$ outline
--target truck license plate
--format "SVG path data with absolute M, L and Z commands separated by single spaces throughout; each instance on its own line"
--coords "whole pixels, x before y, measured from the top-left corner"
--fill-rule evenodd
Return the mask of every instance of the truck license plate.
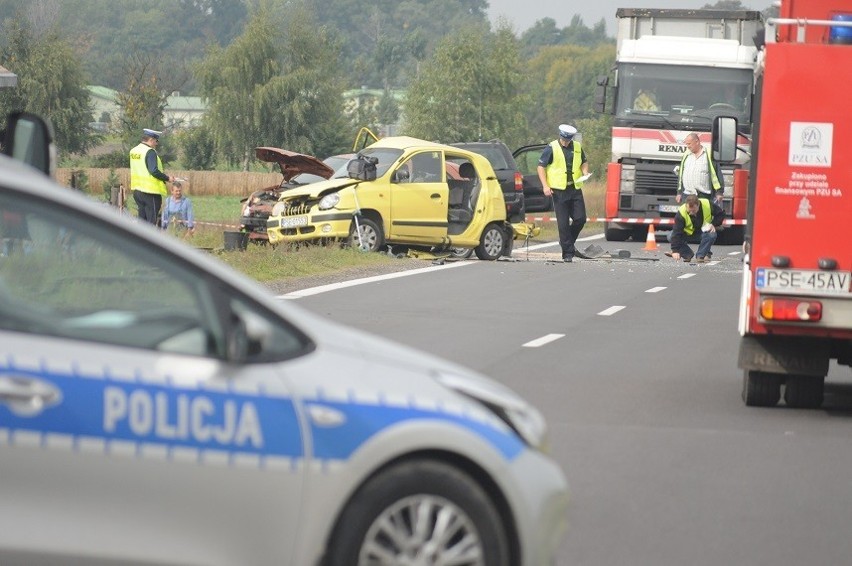
M 678 208 L 678 205 L 659 205 L 658 209 L 660 213 L 661 212 L 672 213 L 676 213 Z
M 848 293 L 850 289 L 850 280 L 852 280 L 852 273 L 846 272 L 807 270 L 788 270 L 764 268 L 757 268 L 755 283 L 757 289 L 765 291 L 774 291 L 797 292 L 828 295 L 835 294 Z
M 303 215 L 303 216 L 287 217 L 281 218 L 281 228 L 290 228 L 303 226 L 307 225 L 308 221 L 308 217 Z

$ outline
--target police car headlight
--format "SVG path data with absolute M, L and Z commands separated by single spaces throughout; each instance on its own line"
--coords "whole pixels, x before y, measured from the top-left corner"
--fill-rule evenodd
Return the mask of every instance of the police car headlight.
M 340 200 L 340 195 L 337 193 L 333 193 L 325 196 L 320 200 L 318 207 L 321 210 L 327 210 L 332 208 L 338 204 Z
M 438 376 L 438 381 L 447 387 L 456 391 L 482 404 L 508 425 L 528 445 L 543 452 L 549 451 L 549 445 L 547 425 L 540 412 L 511 391 L 488 382 L 471 379 L 461 375 L 441 372 Z
M 282 202 L 278 202 L 272 207 L 271 216 L 281 216 L 284 212 L 286 208 L 286 205 Z

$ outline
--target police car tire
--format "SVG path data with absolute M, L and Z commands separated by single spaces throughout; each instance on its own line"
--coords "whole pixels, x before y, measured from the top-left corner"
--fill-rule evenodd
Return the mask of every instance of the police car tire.
M 490 566 L 510 566 L 510 556 L 507 542 L 508 537 L 498 511 L 483 488 L 462 471 L 446 463 L 429 460 L 418 460 L 401 463 L 384 470 L 367 481 L 352 498 L 339 518 L 329 543 L 327 566 L 351 566 L 355 564 L 371 527 L 378 518 L 404 499 L 419 495 L 439 497 L 448 501 L 465 513 L 476 529 L 479 539 L 482 564 Z
M 505 246 L 506 234 L 499 224 L 493 223 L 488 225 L 482 233 L 480 243 L 475 249 L 475 253 L 480 260 L 486 260 L 493 261 L 498 259 L 502 255 Z

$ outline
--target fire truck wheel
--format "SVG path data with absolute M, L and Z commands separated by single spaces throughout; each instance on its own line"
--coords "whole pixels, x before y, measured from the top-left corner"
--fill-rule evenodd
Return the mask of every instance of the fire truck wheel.
M 785 401 L 788 407 L 796 408 L 813 409 L 821 407 L 823 401 L 824 377 L 804 376 L 787 376 L 786 381 L 784 396 Z
M 743 390 L 742 395 L 744 401 L 747 406 L 752 406 L 771 407 L 776 405 L 780 399 L 780 395 L 781 375 L 751 370 L 744 370 L 743 379 Z

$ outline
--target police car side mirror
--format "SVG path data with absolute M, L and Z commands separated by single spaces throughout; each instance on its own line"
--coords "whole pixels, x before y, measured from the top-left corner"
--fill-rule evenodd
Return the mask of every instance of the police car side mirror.
M 41 171 L 46 175 L 53 177 L 56 159 L 53 130 L 49 121 L 34 114 L 23 112 L 13 112 L 7 118 L 7 125 L 3 138 L 3 153 L 13 158 L 23 162 Z
M 737 145 L 737 119 L 733 117 L 719 116 L 714 119 L 711 132 L 712 136 L 711 146 L 713 159 L 719 163 L 728 163 L 732 162 L 736 159 Z

